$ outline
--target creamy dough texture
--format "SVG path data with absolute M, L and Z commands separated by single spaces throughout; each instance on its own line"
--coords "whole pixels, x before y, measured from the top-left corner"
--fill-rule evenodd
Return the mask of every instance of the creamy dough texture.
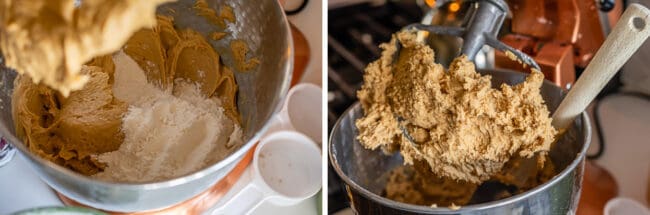
M 0 48 L 4 56 L 7 66 L 14 68 L 19 74 L 28 74 L 34 83 L 43 83 L 48 86 L 59 91 L 64 96 L 68 96 L 71 91 L 81 89 L 91 78 L 88 73 L 82 71 L 82 65 L 94 57 L 111 53 L 118 50 L 129 38 L 136 31 L 144 27 L 153 27 L 156 21 L 155 16 L 156 7 L 161 4 L 172 0 L 109 0 L 83 0 L 79 6 L 75 7 L 74 0 L 39 0 L 21 1 L 1 0 L 0 5 Z
M 364 75 L 364 84 L 358 94 L 365 116 L 356 121 L 356 125 L 359 130 L 358 140 L 368 149 L 382 148 L 386 151 L 400 150 L 406 164 L 412 164 L 417 161 L 427 161 L 432 172 L 439 176 L 476 183 L 487 180 L 501 170 L 504 165 L 513 156 L 531 157 L 537 153 L 544 154 L 548 151 L 557 131 L 551 126 L 551 120 L 539 90 L 543 82 L 543 75 L 539 72 L 533 72 L 523 83 L 513 86 L 502 84 L 499 89 L 491 88 L 490 75 L 482 76 L 475 71 L 474 65 L 463 56 L 454 60 L 447 71 L 440 65 L 434 62 L 433 50 L 426 45 L 416 41 L 414 32 L 399 32 L 390 43 L 380 45 L 384 50 L 380 59 L 368 65 Z M 405 127 L 416 143 L 409 142 L 400 129 L 397 116 L 404 118 L 401 126 Z M 403 45 L 398 58 L 393 62 L 396 39 Z
M 175 30 L 172 18 L 159 16 L 157 26 L 151 29 L 143 29 L 135 33 L 117 55 L 107 55 L 94 58 L 86 65 L 82 66 L 81 74 L 89 77 L 88 84 L 81 89 L 73 92 L 67 97 L 43 84 L 35 84 L 29 76 L 19 75 L 15 81 L 12 108 L 17 134 L 33 153 L 83 174 L 114 181 L 130 181 L 135 182 L 160 180 L 190 172 L 221 159 L 242 139 L 239 127 L 239 115 L 235 101 L 238 88 L 233 73 L 221 63 L 219 56 L 199 33 L 189 29 Z
M 203 17 L 209 22 L 214 25 L 216 25 L 222 28 L 226 28 L 226 20 L 232 23 L 236 23 L 236 18 L 232 8 L 226 5 L 222 6 L 219 13 L 215 10 L 209 6 L 206 0 L 196 0 L 196 1 L 193 7 L 197 14 L 198 15 Z
M 235 67 L 240 71 L 242 72 L 247 71 L 253 69 L 259 65 L 260 61 L 255 57 L 252 58 L 247 60 L 246 57 L 249 52 L 249 49 L 247 44 L 242 40 L 233 40 L 230 44 L 231 49 L 235 63 Z
M 233 11 L 232 7 L 225 5 L 221 7 L 219 12 L 209 6 L 206 0 L 197 0 L 193 7 L 197 14 L 205 19 L 212 24 L 224 28 L 226 27 L 226 21 L 233 23 L 236 23 L 236 17 Z M 259 59 L 255 57 L 247 58 L 249 51 L 248 45 L 242 40 L 235 39 L 230 42 L 230 46 L 233 56 L 235 67 L 239 72 L 243 72 L 251 70 L 257 67 L 260 63 Z M 214 40 L 220 40 L 228 34 L 224 32 L 214 32 L 209 36 Z
M 121 132 L 122 116 L 127 110 L 127 104 L 113 97 L 109 74 L 103 71 L 102 67 L 90 66 L 82 66 L 81 74 L 89 76 L 88 84 L 80 90 L 72 92 L 67 98 L 42 84 L 36 84 L 27 76 L 22 75 L 18 76 L 14 83 L 15 87 L 12 97 L 12 110 L 17 136 L 22 139 L 31 152 L 44 158 L 83 174 L 90 175 L 101 171 L 104 165 L 91 158 L 91 155 L 117 150 L 122 142 L 125 135 Z

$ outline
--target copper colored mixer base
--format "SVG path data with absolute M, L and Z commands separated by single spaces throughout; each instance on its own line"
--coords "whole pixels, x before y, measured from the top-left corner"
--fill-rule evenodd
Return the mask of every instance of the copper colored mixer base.
M 604 207 L 609 200 L 618 196 L 619 191 L 617 183 L 614 177 L 604 168 L 591 161 L 586 161 L 585 164 L 582 193 L 581 196 L 576 214 L 579 215 L 596 215 L 603 214 Z
M 220 200 L 232 187 L 239 179 L 248 166 L 248 165 L 252 160 L 255 148 L 254 145 L 240 162 L 220 181 L 210 188 L 202 193 L 190 199 L 178 204 L 162 210 L 146 212 L 122 213 L 116 212 L 104 211 L 105 213 L 118 215 L 139 215 L 180 214 L 199 214 L 204 212 L 210 208 Z M 90 208 L 87 206 L 79 203 L 57 192 L 57 195 L 65 205 Z
M 310 48 L 307 40 L 304 35 L 294 24 L 290 23 L 291 31 L 294 44 L 294 66 L 291 84 L 293 86 L 300 82 L 302 76 L 305 70 L 308 65 L 310 58 Z
M 599 12 L 596 1 L 590 0 L 551 0 L 517 1 L 507 1 L 512 11 L 511 32 L 501 38 L 504 43 L 522 51 L 532 57 L 539 65 L 547 79 L 566 89 L 575 81 L 575 67 L 585 68 L 595 53 L 603 42 L 605 37 L 603 29 L 600 23 Z M 503 53 L 495 52 L 495 63 L 497 67 L 525 71 L 519 64 L 513 62 Z M 617 0 L 614 9 L 607 14 L 611 27 L 619 17 L 622 11 L 623 4 L 622 0 Z
M 511 46 L 516 49 L 521 50 L 526 53 L 536 53 L 536 55 L 530 55 L 538 64 L 544 74 L 545 78 L 564 88 L 571 84 L 575 81 L 575 77 L 573 45 L 561 44 L 553 42 L 549 42 L 541 44 L 533 39 L 532 38 L 518 35 L 509 34 L 502 37 L 501 41 Z M 521 71 L 528 71 L 519 63 L 512 60 L 501 52 L 495 52 L 495 63 L 500 68 L 506 68 Z M 531 50 L 531 47 L 539 47 L 539 50 Z

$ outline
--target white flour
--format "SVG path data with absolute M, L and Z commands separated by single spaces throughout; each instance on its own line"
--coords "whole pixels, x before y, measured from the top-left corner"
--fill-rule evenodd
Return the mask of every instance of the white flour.
M 241 128 L 225 115 L 220 102 L 217 98 L 204 98 L 196 84 L 176 80 L 174 92 L 162 90 L 147 82 L 144 72 L 132 59 L 122 52 L 113 57 L 115 64 L 115 82 L 113 89 L 115 97 L 129 104 L 129 109 L 122 121 L 122 129 L 125 135 L 125 139 L 119 150 L 98 155 L 98 160 L 107 164 L 104 172 L 98 173 L 94 177 L 110 181 L 125 182 L 146 182 L 159 181 L 185 175 L 200 169 L 216 161 L 224 158 L 233 151 L 234 147 L 229 149 L 226 145 L 232 146 L 242 141 Z

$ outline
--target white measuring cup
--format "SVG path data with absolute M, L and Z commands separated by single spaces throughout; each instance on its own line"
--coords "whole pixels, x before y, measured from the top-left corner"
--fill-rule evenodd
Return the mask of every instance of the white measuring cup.
M 316 142 L 320 142 L 322 137 L 322 89 L 317 85 L 306 83 L 302 83 L 291 88 L 280 112 L 276 115 L 267 132 L 267 134 L 283 130 L 293 130 L 304 134 Z
M 212 214 L 247 214 L 267 200 L 279 205 L 291 205 L 296 204 L 314 195 L 321 187 L 321 151 L 312 140 L 303 134 L 292 131 L 279 131 L 271 134 L 262 139 L 257 147 L 251 164 L 252 178 L 250 183 L 243 188 L 221 207 L 214 210 Z
M 603 211 L 604 215 L 633 215 L 631 214 L 638 215 L 650 215 L 650 210 L 640 203 L 632 199 L 627 198 L 623 197 L 619 197 L 611 199 L 607 202 L 605 206 Z

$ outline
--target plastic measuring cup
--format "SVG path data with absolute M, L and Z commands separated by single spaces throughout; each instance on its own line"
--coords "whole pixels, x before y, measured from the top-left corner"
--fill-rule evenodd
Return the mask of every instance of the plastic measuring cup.
M 279 131 L 271 134 L 263 138 L 257 146 L 251 165 L 252 179 L 250 183 L 243 188 L 222 206 L 214 210 L 212 214 L 247 214 L 267 200 L 279 205 L 292 205 L 300 202 L 314 195 L 321 187 L 321 151 L 311 139 L 300 133 L 292 131 Z
M 283 130 L 293 130 L 304 134 L 316 142 L 320 142 L 322 137 L 322 120 L 321 116 L 322 102 L 322 89 L 317 85 L 306 83 L 298 84 L 291 88 L 279 114 L 277 114 L 271 125 L 267 134 Z
M 650 211 L 641 203 L 631 199 L 622 197 L 618 197 L 612 199 L 607 202 L 604 208 L 604 215 L 631 215 L 633 214 L 638 215 L 650 215 Z

